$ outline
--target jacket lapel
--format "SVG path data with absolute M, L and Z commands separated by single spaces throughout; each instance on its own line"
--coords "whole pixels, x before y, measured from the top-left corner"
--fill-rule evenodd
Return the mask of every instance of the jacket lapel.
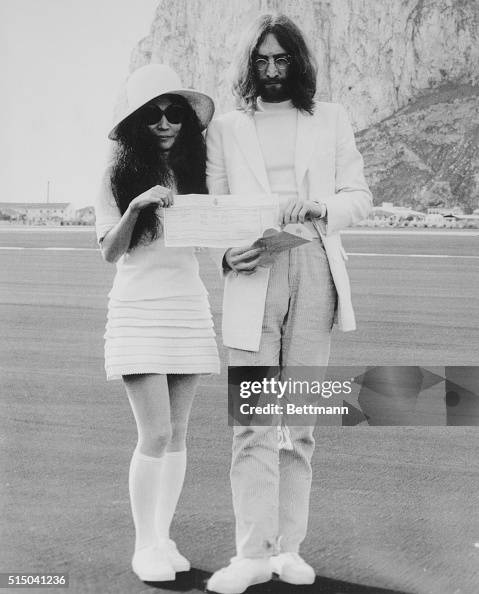
M 257 135 L 253 117 L 247 114 L 241 114 L 241 117 L 238 118 L 235 125 L 235 133 L 241 150 L 248 164 L 266 193 L 271 193 L 271 192 L 263 157 Z
M 299 110 L 298 109 L 297 131 L 295 157 L 295 169 L 298 192 L 300 189 L 319 136 L 319 126 L 317 118 Z

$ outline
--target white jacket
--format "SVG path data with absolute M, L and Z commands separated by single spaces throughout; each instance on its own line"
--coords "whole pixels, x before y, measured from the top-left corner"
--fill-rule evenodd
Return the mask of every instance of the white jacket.
M 354 135 L 345 109 L 340 104 L 317 102 L 313 115 L 299 111 L 295 159 L 295 169 L 299 199 L 324 202 L 327 206 L 327 223 L 320 221 L 321 235 L 338 296 L 337 322 L 341 330 L 348 331 L 356 328 L 349 281 L 345 263 L 346 255 L 341 243 L 340 230 L 367 217 L 372 205 L 372 197 L 363 175 L 363 160 L 355 145 Z M 271 193 L 267 175 L 252 115 L 238 110 L 220 116 L 212 121 L 207 132 L 207 184 L 210 194 L 246 194 Z M 226 274 L 223 304 L 223 341 L 226 346 L 256 352 L 259 348 L 269 274 L 269 268 L 260 268 L 252 275 L 236 275 L 230 272 Z

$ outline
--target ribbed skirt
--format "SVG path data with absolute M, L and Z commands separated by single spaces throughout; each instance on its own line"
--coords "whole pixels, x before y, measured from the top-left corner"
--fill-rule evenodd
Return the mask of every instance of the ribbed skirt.
M 126 301 L 110 298 L 108 306 L 108 316 L 105 335 L 105 367 L 107 380 L 120 379 L 122 375 L 154 373 L 161 374 L 202 374 L 219 373 L 219 360 L 212 320 L 207 297 L 201 296 Z

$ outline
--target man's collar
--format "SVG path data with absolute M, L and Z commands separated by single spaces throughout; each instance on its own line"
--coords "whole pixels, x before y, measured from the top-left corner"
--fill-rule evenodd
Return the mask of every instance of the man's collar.
M 293 102 L 289 99 L 284 101 L 278 102 L 266 102 L 259 97 L 257 99 L 257 110 L 261 112 L 266 111 L 276 111 L 289 110 L 294 108 Z

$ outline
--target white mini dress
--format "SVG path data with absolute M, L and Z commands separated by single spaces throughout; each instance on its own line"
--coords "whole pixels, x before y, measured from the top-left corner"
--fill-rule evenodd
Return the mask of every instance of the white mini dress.
M 163 235 L 146 245 L 140 245 L 123 255 L 116 264 L 117 270 L 112 288 L 109 294 L 107 322 L 105 336 L 105 367 L 107 380 L 120 379 L 123 375 L 152 373 L 163 374 L 202 374 L 219 373 L 220 364 L 207 292 L 199 275 L 199 267 L 193 248 L 165 248 Z M 110 170 L 107 169 L 95 206 L 97 238 L 99 242 L 122 217 L 110 189 Z

